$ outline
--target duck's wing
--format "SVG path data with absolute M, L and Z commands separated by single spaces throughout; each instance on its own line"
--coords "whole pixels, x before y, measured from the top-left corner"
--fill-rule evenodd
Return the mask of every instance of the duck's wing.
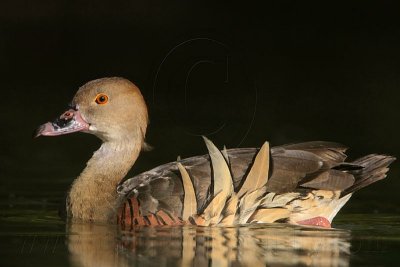
M 334 207 L 331 205 L 342 196 L 385 176 L 387 171 L 387 166 L 394 160 L 392 157 L 373 155 L 351 163 L 345 162 L 346 157 L 345 152 L 347 147 L 336 143 L 318 141 L 295 144 L 269 148 L 265 144 L 262 157 L 258 148 L 244 148 L 224 150 L 220 151 L 208 144 L 209 155 L 198 156 L 169 163 L 138 175 L 125 181 L 118 186 L 118 191 L 121 201 L 128 199 L 128 203 L 125 203 L 124 214 L 137 214 L 130 219 L 144 216 L 143 222 L 156 221 L 161 224 L 180 223 L 189 211 L 204 215 L 211 203 L 223 206 L 225 212 L 237 210 L 239 205 L 243 208 L 246 203 L 250 211 L 254 212 L 254 208 L 261 208 L 258 212 L 256 219 L 265 216 L 263 208 L 268 209 L 273 208 L 275 213 L 282 211 L 277 221 L 287 215 L 290 206 L 300 201 L 308 202 L 303 199 L 312 199 L 319 200 L 325 191 L 332 191 L 332 201 L 325 199 L 335 210 L 326 215 L 332 217 L 338 212 L 337 207 L 345 204 L 344 200 Z M 232 193 L 225 196 L 214 189 L 221 187 L 221 191 L 230 192 L 228 188 L 224 188 L 217 184 L 222 178 L 226 186 L 233 188 Z M 254 193 L 250 190 L 252 185 L 258 183 L 257 180 L 264 179 L 262 186 L 253 189 Z M 266 172 L 264 177 L 258 177 L 253 174 Z M 238 221 L 243 222 L 243 218 L 250 219 L 248 214 Z M 268 210 L 268 217 L 273 214 Z M 231 179 L 231 185 L 226 183 Z M 282 210 L 276 209 L 282 206 Z
M 292 192 L 300 185 L 304 187 L 328 190 L 342 190 L 350 186 L 354 183 L 354 176 L 338 169 L 342 169 L 350 167 L 357 169 L 359 167 L 349 163 L 344 163 L 346 156 L 345 152 L 348 148 L 338 143 L 329 142 L 315 141 L 281 146 L 275 147 L 271 149 L 272 159 L 272 172 L 267 184 L 267 190 L 270 192 L 279 193 Z

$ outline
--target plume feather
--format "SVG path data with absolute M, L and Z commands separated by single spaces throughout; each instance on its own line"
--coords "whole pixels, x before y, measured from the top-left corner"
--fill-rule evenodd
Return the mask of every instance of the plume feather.
M 219 193 L 225 196 L 225 201 L 228 196 L 232 194 L 233 190 L 233 184 L 231 174 L 229 168 L 225 159 L 222 153 L 218 149 L 210 140 L 205 137 L 203 137 L 210 155 L 213 171 L 213 195 L 215 196 Z
M 270 223 L 271 223 L 290 217 L 290 212 L 288 209 L 284 208 L 276 208 L 272 209 L 259 209 L 255 211 L 251 217 L 250 216 L 249 222 Z
M 262 195 L 265 193 L 266 189 L 264 186 L 263 188 L 257 189 L 251 192 L 246 194 L 240 199 L 239 206 L 239 211 L 240 209 L 239 216 L 239 223 L 247 223 L 247 222 L 250 217 L 260 204 L 262 200 Z
M 204 211 L 201 215 L 202 218 L 203 216 L 205 226 L 211 225 L 215 225 L 219 223 L 221 218 L 221 213 L 225 206 L 226 202 L 226 197 L 223 193 L 218 193 L 207 206 Z
M 235 220 L 237 209 L 238 199 L 239 201 L 237 194 L 233 193 L 227 202 L 222 212 L 222 218 L 220 224 L 224 226 L 228 226 L 233 225 Z
M 270 159 L 269 156 L 270 149 L 269 148 L 269 143 L 266 141 L 259 151 L 249 172 L 243 184 L 238 193 L 239 198 L 245 194 L 250 191 L 256 190 L 262 187 L 266 184 L 268 180 L 269 164 Z
M 196 214 L 197 212 L 197 202 L 193 184 L 187 171 L 184 167 L 179 161 L 177 165 L 181 175 L 183 184 L 184 192 L 184 199 L 182 217 L 183 220 L 187 220 L 190 216 Z

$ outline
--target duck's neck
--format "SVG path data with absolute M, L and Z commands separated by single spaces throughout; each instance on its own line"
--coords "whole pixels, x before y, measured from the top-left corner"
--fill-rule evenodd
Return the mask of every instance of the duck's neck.
M 104 142 L 88 162 L 86 167 L 77 179 L 74 181 L 68 196 L 67 211 L 71 218 L 85 221 L 112 221 L 119 204 L 117 198 L 116 186 L 125 176 L 136 160 L 140 152 L 143 140 L 126 139 L 115 142 Z

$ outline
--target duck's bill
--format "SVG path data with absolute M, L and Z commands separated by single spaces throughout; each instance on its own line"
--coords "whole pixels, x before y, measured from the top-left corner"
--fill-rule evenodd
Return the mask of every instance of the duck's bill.
M 46 136 L 55 136 L 67 134 L 75 132 L 84 131 L 88 131 L 90 126 L 82 117 L 79 111 L 74 109 L 69 109 L 63 113 L 60 117 L 56 118 L 53 122 L 48 122 L 38 127 L 34 133 L 33 137 Z

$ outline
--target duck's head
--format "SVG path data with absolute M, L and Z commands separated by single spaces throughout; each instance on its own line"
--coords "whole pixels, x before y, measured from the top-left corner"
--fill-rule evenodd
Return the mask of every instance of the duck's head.
M 112 78 L 104 78 L 91 81 L 79 88 L 67 110 L 52 122 L 45 123 L 38 128 L 35 133 L 35 137 L 42 136 L 54 136 L 67 134 L 79 131 L 94 134 L 105 142 L 122 140 L 133 137 L 143 139 L 145 134 L 148 121 L 147 107 L 139 90 L 133 83 L 123 78 L 114 77 Z

